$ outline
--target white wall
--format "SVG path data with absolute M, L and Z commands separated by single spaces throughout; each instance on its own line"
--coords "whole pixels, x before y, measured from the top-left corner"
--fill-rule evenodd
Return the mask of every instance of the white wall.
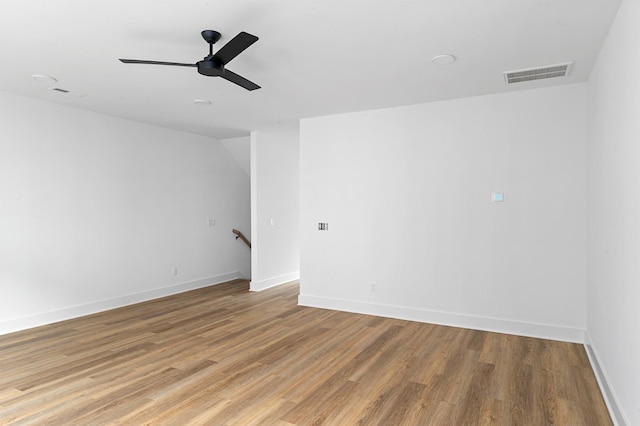
M 597 361 L 596 369 L 606 380 L 605 390 L 616 416 L 630 425 L 640 425 L 640 80 L 640 2 L 623 1 L 589 81 L 589 165 L 588 302 L 588 337 L 591 353 Z
M 217 140 L 155 127 L 12 95 L 0 93 L 0 273 L 0 334 L 234 278 L 248 268 L 249 257 L 242 258 L 242 245 L 235 241 L 231 232 L 232 227 L 248 227 L 250 219 L 249 179 Z M 208 218 L 216 219 L 216 227 L 208 227 Z M 178 267 L 178 276 L 172 276 L 172 267 Z
M 250 180 L 250 136 L 243 136 L 245 137 L 229 138 L 220 140 L 225 149 L 230 153 L 233 158 Z M 251 279 L 251 250 L 239 241 L 239 244 L 242 246 L 238 253 L 238 262 L 240 266 L 240 273 L 243 278 Z M 245 210 L 233 228 L 238 229 L 247 237 L 251 236 L 250 219 L 250 206 L 248 211 Z M 249 189 L 243 191 L 242 196 L 246 202 L 250 203 L 250 184 Z M 248 212 L 249 220 L 245 219 Z
M 243 136 L 245 137 L 229 138 L 220 140 L 223 145 L 229 152 L 245 173 L 248 176 L 250 176 L 250 136 Z
M 279 124 L 251 133 L 251 223 L 252 257 L 251 266 L 252 270 L 251 289 L 257 291 L 300 278 L 299 276 L 299 125 L 296 121 Z
M 586 88 L 584 84 L 559 87 L 301 120 L 301 304 L 498 331 L 582 342 L 585 325 L 586 237 Z M 491 193 L 502 190 L 506 195 L 505 203 L 491 203 Z M 317 231 L 318 222 L 329 222 L 329 231 Z M 370 290 L 374 281 L 378 291 Z

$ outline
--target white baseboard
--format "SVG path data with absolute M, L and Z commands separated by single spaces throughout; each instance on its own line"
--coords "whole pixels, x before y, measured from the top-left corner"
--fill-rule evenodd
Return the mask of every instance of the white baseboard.
M 592 368 L 613 422 L 617 426 L 622 426 L 631 425 L 623 410 L 622 409 L 616 394 L 613 388 L 609 384 L 608 376 L 606 372 L 602 367 L 599 361 L 596 348 L 593 346 L 591 338 L 587 330 L 585 333 L 585 341 L 584 346 Z
M 0 335 L 70 319 L 146 301 L 192 290 L 212 285 L 219 284 L 233 280 L 243 278 L 239 272 L 236 271 L 215 276 L 179 284 L 118 297 L 92 302 L 77 306 L 37 314 L 29 316 L 0 322 Z
M 399 306 L 389 305 L 305 295 L 300 295 L 298 299 L 299 305 L 358 313 L 435 324 L 510 334 L 576 343 L 584 343 L 584 329 L 533 323 L 522 322 L 486 317 L 428 310 Z
M 264 280 L 257 281 L 253 280 L 250 283 L 250 291 L 260 291 L 282 284 L 293 281 L 299 280 L 300 276 L 299 270 L 291 273 L 271 278 Z

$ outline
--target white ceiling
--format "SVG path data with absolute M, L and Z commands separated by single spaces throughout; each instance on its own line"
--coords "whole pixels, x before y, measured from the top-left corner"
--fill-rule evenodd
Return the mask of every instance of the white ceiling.
M 394 0 L 0 0 L 0 90 L 158 125 L 221 138 L 236 137 L 278 121 L 586 81 L 619 5 L 619 0 Z M 208 47 L 199 34 L 202 29 L 213 29 L 223 33 L 216 50 L 242 30 L 257 36 L 261 39 L 228 64 L 228 68 L 263 87 L 251 93 L 223 79 L 200 76 L 195 68 L 121 64 L 117 58 L 128 58 L 195 63 L 208 53 Z M 575 61 L 569 77 L 505 86 L 502 72 L 569 61 Z M 48 85 L 31 80 L 34 73 L 57 77 L 59 87 L 88 96 L 76 97 L 48 90 Z M 432 56 L 449 52 L 459 58 L 453 65 L 433 65 Z M 194 106 L 193 99 L 210 99 L 212 106 Z

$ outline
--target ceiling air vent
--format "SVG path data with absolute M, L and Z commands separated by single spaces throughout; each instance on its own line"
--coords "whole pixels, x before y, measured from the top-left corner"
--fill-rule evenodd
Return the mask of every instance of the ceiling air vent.
M 507 85 L 521 82 L 567 76 L 573 63 L 574 62 L 568 62 L 566 63 L 556 64 L 543 67 L 524 69 L 504 72 L 505 82 Z
M 86 95 L 74 92 L 64 89 L 57 87 L 50 87 L 49 89 L 54 91 L 66 94 L 73 96 L 80 97 L 85 97 Z

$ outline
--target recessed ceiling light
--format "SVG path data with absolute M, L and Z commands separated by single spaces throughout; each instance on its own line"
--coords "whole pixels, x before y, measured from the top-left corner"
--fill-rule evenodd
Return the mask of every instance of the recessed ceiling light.
M 456 61 L 457 58 L 453 55 L 449 54 L 444 54 L 440 55 L 437 55 L 432 58 L 432 62 L 435 64 L 441 65 L 445 65 L 450 64 Z
M 53 84 L 57 83 L 57 79 L 53 77 L 45 75 L 44 75 L 34 74 L 36 75 L 32 75 L 32 79 L 36 81 L 41 82 L 48 84 Z
M 198 99 L 197 99 L 192 102 L 195 104 L 201 106 L 211 106 L 212 104 L 212 102 L 208 100 Z

